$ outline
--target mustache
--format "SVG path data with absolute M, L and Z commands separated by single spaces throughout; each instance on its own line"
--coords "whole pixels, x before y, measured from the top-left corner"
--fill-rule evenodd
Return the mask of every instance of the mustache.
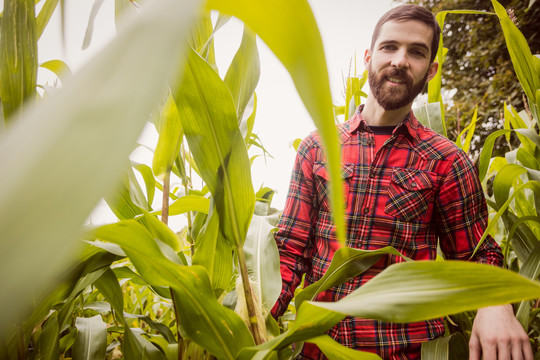
M 393 69 L 386 70 L 384 74 L 385 77 L 392 77 L 404 80 L 407 82 L 412 82 L 412 80 L 406 71 L 401 69 L 395 68 L 391 68 Z

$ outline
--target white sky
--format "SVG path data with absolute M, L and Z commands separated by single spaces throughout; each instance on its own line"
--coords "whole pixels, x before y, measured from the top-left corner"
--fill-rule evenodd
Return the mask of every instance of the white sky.
M 314 127 L 313 123 L 300 99 L 286 70 L 264 44 L 259 40 L 259 49 L 261 61 L 261 77 L 257 88 L 258 106 L 254 131 L 260 138 L 264 146 L 274 156 L 265 162 L 261 156 L 256 160 L 252 168 L 253 183 L 256 191 L 262 184 L 277 191 L 271 206 L 279 209 L 283 208 L 295 154 L 294 150 L 290 145 L 294 139 L 305 137 Z M 362 60 L 365 49 L 369 47 L 372 30 L 379 17 L 393 6 L 392 0 L 308 0 L 312 8 L 322 36 L 326 54 L 334 103 L 340 105 L 344 104 L 343 93 L 343 77 L 347 75 L 350 69 L 354 70 L 354 58 L 356 54 L 357 73 L 361 74 L 364 69 Z M 78 70 L 114 37 L 114 0 L 104 0 L 95 22 L 93 37 L 90 47 L 84 51 L 81 49 L 88 20 L 94 0 L 66 0 L 66 48 L 61 47 L 59 14 L 58 10 L 39 42 L 39 63 L 54 59 L 62 59 L 68 63 L 74 73 Z M 242 27 L 239 21 L 232 19 L 217 34 L 215 40 L 216 58 L 221 75 L 224 75 L 241 39 Z M 152 129 L 150 128 L 140 140 L 153 148 L 157 140 Z M 92 222 L 112 221 L 106 211 L 101 210 L 92 214 Z M 151 157 L 148 151 L 137 151 L 135 155 L 138 161 L 151 165 Z M 48 71 L 41 69 L 38 84 L 52 83 L 54 78 Z

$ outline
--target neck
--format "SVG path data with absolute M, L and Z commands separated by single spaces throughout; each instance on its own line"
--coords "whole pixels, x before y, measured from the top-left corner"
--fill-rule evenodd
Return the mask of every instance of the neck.
M 395 126 L 401 123 L 406 117 L 409 113 L 411 109 L 412 103 L 398 109 L 392 110 L 386 110 L 380 106 L 380 104 L 372 97 L 374 96 L 369 96 L 365 104 L 364 108 L 362 112 L 362 116 L 368 125 L 373 126 Z

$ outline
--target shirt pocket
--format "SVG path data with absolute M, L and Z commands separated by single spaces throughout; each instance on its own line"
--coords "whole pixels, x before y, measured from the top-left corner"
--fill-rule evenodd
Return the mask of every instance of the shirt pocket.
M 388 199 L 385 206 L 385 213 L 401 220 L 408 222 L 420 222 L 425 221 L 428 211 L 432 206 L 434 192 L 435 174 L 429 172 L 409 169 L 394 169 L 388 189 Z
M 329 186 L 330 176 L 327 168 L 327 164 L 323 162 L 315 162 L 313 168 L 313 172 L 315 176 L 315 182 L 316 200 L 322 209 L 330 212 L 330 190 Z M 343 179 L 343 191 L 345 206 L 347 206 L 349 196 L 349 192 L 351 180 L 354 174 L 354 164 L 341 164 L 341 175 Z

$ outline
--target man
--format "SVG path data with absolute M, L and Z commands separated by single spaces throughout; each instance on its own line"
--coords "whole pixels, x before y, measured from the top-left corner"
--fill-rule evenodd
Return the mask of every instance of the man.
M 487 224 L 487 208 L 476 170 L 468 157 L 451 142 L 418 123 L 411 111 L 412 102 L 427 82 L 436 75 L 438 64 L 433 62 L 438 46 L 440 28 L 430 12 L 419 6 L 406 5 L 395 8 L 384 15 L 375 28 L 370 49 L 366 51 L 364 59 L 368 72 L 371 95 L 350 120 L 339 126 L 346 201 L 347 246 L 361 249 L 374 250 L 390 245 L 414 260 L 432 260 L 436 258 L 437 241 L 447 259 L 469 260 Z M 283 314 L 305 272 L 305 287 L 321 278 L 329 265 L 334 253 L 339 247 L 331 217 L 328 196 L 328 174 L 319 136 L 315 131 L 303 141 L 298 150 L 286 205 L 275 235 L 280 254 L 283 283 L 282 293 L 272 312 L 275 317 Z M 396 324 L 357 318 L 346 318 L 329 331 L 329 335 L 347 347 L 377 353 L 385 359 L 420 359 L 421 343 L 442 335 L 445 331 L 442 319 L 406 324 Z M 527 336 L 513 315 L 511 305 L 479 309 L 474 325 L 470 345 L 471 359 L 532 359 L 532 353 Z M 400 257 L 386 256 L 361 275 L 318 295 L 317 301 L 335 301 L 345 296 L 393 263 L 403 261 Z M 500 266 L 502 262 L 500 247 L 489 237 L 481 246 L 472 260 Z M 299 359 L 320 359 L 324 356 L 315 345 L 306 342 Z

